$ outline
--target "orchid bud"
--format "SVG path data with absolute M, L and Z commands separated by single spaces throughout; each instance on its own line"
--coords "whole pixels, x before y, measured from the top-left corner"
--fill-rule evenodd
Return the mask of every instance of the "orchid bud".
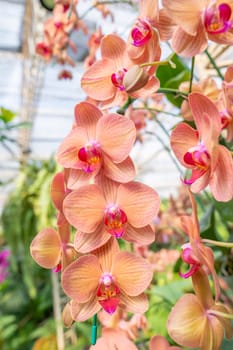
M 147 72 L 142 68 L 138 66 L 134 65 L 125 73 L 123 80 L 123 85 L 127 93 L 132 93 L 144 87 L 147 83 L 149 79 L 149 76 Z

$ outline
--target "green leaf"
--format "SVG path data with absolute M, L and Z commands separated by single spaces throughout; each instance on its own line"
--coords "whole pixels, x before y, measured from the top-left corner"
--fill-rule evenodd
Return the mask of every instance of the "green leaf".
M 186 64 L 182 61 L 180 57 L 175 54 L 172 54 L 168 59 L 172 61 L 176 66 L 176 68 L 173 68 L 169 65 L 163 66 L 159 66 L 156 72 L 156 76 L 160 81 L 160 88 L 178 89 L 180 84 L 185 81 L 189 81 L 191 74 L 190 70 L 187 68 Z M 183 100 L 183 98 L 170 94 L 165 94 L 167 98 L 171 103 L 177 107 L 180 107 Z
M 1 119 L 6 123 L 10 122 L 11 121 L 15 118 L 16 114 L 17 113 L 15 113 L 10 110 L 3 108 L 5 107 L 0 107 L 0 119 Z
M 216 209 L 220 214 L 222 218 L 222 220 L 227 221 L 225 222 L 233 223 L 233 214 L 232 216 L 233 210 L 233 200 L 232 200 L 228 202 L 218 202 L 214 200 L 214 206 Z

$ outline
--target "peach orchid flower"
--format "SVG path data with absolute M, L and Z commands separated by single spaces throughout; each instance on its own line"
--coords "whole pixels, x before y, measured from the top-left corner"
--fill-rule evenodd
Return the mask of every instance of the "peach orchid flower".
M 220 295 L 220 287 L 218 277 L 214 267 L 214 255 L 212 249 L 209 247 L 207 247 L 202 243 L 200 235 L 200 229 L 197 214 L 197 206 L 193 195 L 190 190 L 188 191 L 192 206 L 192 215 L 183 215 L 180 217 L 183 228 L 189 238 L 189 243 L 183 244 L 182 249 L 181 257 L 184 262 L 190 265 L 189 271 L 185 273 L 180 273 L 181 277 L 187 278 L 194 275 L 202 267 L 208 275 L 209 272 L 213 278 L 215 290 L 215 297 L 217 301 Z
M 69 194 L 64 201 L 63 207 L 66 218 L 78 231 L 75 237 L 75 248 L 80 252 L 85 253 L 98 247 L 104 244 L 113 236 L 117 238 L 122 238 L 127 241 L 142 244 L 149 244 L 153 242 L 155 238 L 155 234 L 150 224 L 152 220 L 158 213 L 160 201 L 158 195 L 155 190 L 139 182 L 130 182 L 126 184 L 120 184 L 107 179 L 108 178 L 101 178 L 101 187 L 96 184 L 92 184 L 83 186 Z
M 111 34 L 103 37 L 100 45 L 102 58 L 91 66 L 84 74 L 81 80 L 81 85 L 86 94 L 95 100 L 100 101 L 103 107 L 107 108 L 124 104 L 127 100 L 129 95 L 136 98 L 148 96 L 153 92 L 157 91 L 159 84 L 158 79 L 148 73 L 151 67 L 141 68 L 131 60 L 127 53 L 127 46 L 124 40 L 115 34 Z
M 136 133 L 135 127 L 133 122 L 125 117 L 115 113 L 104 114 L 95 106 L 86 102 L 82 102 L 75 106 L 75 124 L 71 132 L 64 140 L 58 149 L 57 158 L 59 164 L 70 169 L 67 186 L 71 189 L 76 188 L 79 184 L 84 182 L 88 183 L 89 180 L 101 172 L 106 176 L 116 181 L 127 182 L 133 179 L 135 174 L 134 166 L 129 154 L 135 141 Z
M 176 346 L 171 346 L 168 342 L 163 336 L 157 335 L 151 338 L 149 345 L 149 350 L 181 350 L 181 348 Z
M 196 0 L 191 3 L 185 0 L 163 0 L 162 2 L 165 9 L 172 20 L 174 20 L 177 25 L 172 38 L 172 48 L 177 53 L 184 56 L 190 57 L 202 52 L 207 48 L 208 40 L 211 40 L 217 43 L 222 44 L 231 45 L 233 40 L 233 5 L 231 0 L 221 1 L 223 0 Z
M 89 318 L 95 314 L 102 308 L 110 314 L 113 314 L 119 307 L 131 312 L 137 312 L 141 313 L 145 312 L 148 307 L 148 300 L 144 292 L 149 285 L 153 276 L 149 263 L 144 259 L 127 252 L 120 252 L 116 239 L 112 237 L 107 244 L 87 255 L 80 257 L 66 268 L 62 275 L 62 285 L 65 292 L 71 299 L 71 313 L 74 320 L 79 321 L 83 321 Z
M 158 16 L 158 6 L 157 1 L 151 0 L 141 0 L 139 3 L 139 14 L 137 19 L 130 33 L 128 40 L 127 47 L 127 51 L 130 57 L 135 63 L 139 64 L 147 62 L 159 61 L 161 54 L 161 52 L 159 40 L 159 36 L 157 30 L 153 26 Z M 153 71 L 155 71 L 155 67 L 152 67 Z
M 190 349 L 196 348 L 200 348 L 200 350 L 220 350 L 222 341 L 225 333 L 227 338 L 230 339 L 233 334 L 233 329 L 231 325 L 231 320 L 226 317 L 230 316 L 230 310 L 221 303 L 217 303 L 213 300 L 208 278 L 205 272 L 200 268 L 192 277 L 195 294 L 186 294 L 181 297 L 175 305 L 168 317 L 167 328 L 169 336 L 179 344 Z
M 41 231 L 36 235 L 31 243 L 30 247 L 30 251 L 31 255 L 37 264 L 47 269 L 53 269 L 54 272 L 58 272 L 62 270 L 72 262 L 77 255 L 73 247 L 69 245 L 70 235 L 70 226 L 68 223 L 64 223 L 58 226 L 58 232 L 52 228 L 46 228 Z
M 190 185 L 192 192 L 197 193 L 204 189 L 208 184 L 215 199 L 219 201 L 228 201 L 232 199 L 233 195 L 233 161 L 230 151 L 225 147 L 219 144 L 218 139 L 221 132 L 221 120 L 219 112 L 216 106 L 205 96 L 199 93 L 191 93 L 188 98 L 193 117 L 197 130 L 185 123 L 180 123 L 173 131 L 171 135 L 171 146 L 173 151 L 181 164 L 192 171 L 191 177 L 183 181 Z

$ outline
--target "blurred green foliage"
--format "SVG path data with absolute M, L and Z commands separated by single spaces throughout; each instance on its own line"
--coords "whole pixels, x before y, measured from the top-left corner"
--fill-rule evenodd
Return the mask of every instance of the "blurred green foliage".
M 6 246 L 11 250 L 10 263 L 10 269 L 8 277 L 0 287 L 0 298 L 1 302 L 0 315 L 0 346 L 1 350 L 31 350 L 33 342 L 39 337 L 55 333 L 55 328 L 52 316 L 52 299 L 50 275 L 50 271 L 40 268 L 31 258 L 29 249 L 31 241 L 41 228 L 47 226 L 51 226 L 55 219 L 55 212 L 50 199 L 50 186 L 51 180 L 56 170 L 55 160 L 51 159 L 48 161 L 33 161 L 21 168 L 19 174 L 16 179 L 14 188 L 10 194 L 4 206 L 1 218 L 1 232 L 2 238 Z

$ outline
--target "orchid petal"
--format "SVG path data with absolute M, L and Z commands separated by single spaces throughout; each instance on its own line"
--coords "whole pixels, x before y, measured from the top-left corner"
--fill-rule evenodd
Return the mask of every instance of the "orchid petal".
M 221 145 L 216 148 L 217 155 L 218 154 L 215 168 L 213 171 L 210 181 L 210 187 L 214 197 L 218 201 L 226 202 L 232 199 L 233 195 L 233 162 L 232 157 L 228 149 Z
M 96 296 L 93 296 L 88 302 L 84 303 L 80 303 L 75 300 L 72 301 L 71 306 L 71 311 L 73 319 L 78 322 L 83 322 L 91 318 L 91 317 L 99 312 L 101 308 L 101 305 L 99 304 Z
M 104 101 L 113 98 L 116 92 L 117 88 L 112 84 L 111 79 L 111 75 L 115 72 L 116 68 L 113 61 L 106 58 L 96 62 L 86 71 L 82 77 L 81 82 L 81 86 L 87 95 L 96 100 L 100 101 Z
M 98 260 L 96 256 L 90 254 L 80 257 L 74 262 L 69 265 L 64 271 L 62 275 L 62 286 L 66 294 L 71 298 L 75 300 L 80 303 L 84 303 L 90 300 L 97 290 L 99 281 L 102 271 Z
M 127 241 L 134 243 L 136 243 L 142 245 L 147 245 L 153 243 L 155 240 L 155 233 L 151 226 L 149 225 L 143 227 L 137 228 L 134 227 L 128 223 L 126 231 L 122 238 Z
M 121 252 L 117 254 L 113 257 L 112 273 L 116 279 L 116 283 L 120 289 L 128 295 L 132 296 L 136 296 L 143 292 L 149 285 L 151 281 L 153 273 L 150 264 L 144 259 L 127 252 Z
M 160 200 L 157 192 L 148 186 L 145 185 L 138 182 L 131 182 L 126 184 L 120 185 L 118 191 L 118 197 L 117 202 L 120 208 L 126 213 L 129 223 L 136 228 L 143 227 L 151 223 L 153 219 L 158 213 L 159 208 L 160 204 Z
M 141 314 L 147 311 L 149 305 L 147 296 L 143 293 L 137 296 L 130 296 L 122 292 L 120 296 L 120 302 L 119 307 L 122 307 L 120 308 L 125 309 L 130 312 L 137 313 L 141 313 Z
M 216 143 L 218 138 L 221 131 L 221 121 L 219 111 L 215 105 L 208 97 L 196 92 L 189 94 L 189 101 L 190 107 L 192 111 L 194 120 L 199 133 L 200 138 L 203 140 L 207 148 L 210 141 L 211 142 Z
M 230 319 L 229 319 L 222 317 L 216 316 L 221 323 L 225 330 L 226 336 L 227 339 L 231 339 L 233 335 L 233 327 Z M 226 314 L 230 314 L 231 312 L 231 310 L 227 309 L 227 307 L 223 305 L 219 304 L 214 304 L 209 311 L 210 315 L 211 314 L 211 310 L 215 311 L 221 312 Z
M 87 172 L 81 169 L 70 169 L 69 175 L 67 183 L 67 187 L 72 190 L 76 190 L 82 186 L 87 184 L 91 182 L 89 181 L 95 176 L 96 172 L 94 171 L 90 173 Z
M 66 168 L 73 168 L 80 169 L 81 167 L 80 163 L 81 163 L 78 157 L 78 152 L 80 148 L 84 146 L 87 142 L 88 141 L 87 134 L 86 130 L 84 128 L 78 127 L 74 129 L 73 129 L 69 135 L 64 139 L 58 150 L 57 155 L 57 159 L 58 163 Z
M 198 193 L 202 190 L 209 184 L 210 178 L 210 170 L 208 169 L 207 171 L 203 172 L 199 170 L 193 170 L 192 174 L 193 178 L 195 173 L 196 176 L 195 181 L 192 183 L 190 187 L 192 192 L 194 193 Z
M 94 185 L 89 185 L 83 186 L 75 191 L 71 192 L 65 199 L 63 205 L 64 214 L 69 222 L 76 228 L 84 232 L 90 233 L 95 231 L 98 226 L 103 219 L 104 213 L 105 204 L 105 200 L 99 187 L 93 184 Z
M 102 112 L 95 106 L 87 102 L 81 102 L 75 106 L 75 117 L 76 125 L 79 127 L 83 127 L 87 132 L 88 136 L 88 140 L 95 139 L 96 129 L 96 125 L 98 121 L 102 115 Z
M 51 183 L 51 187 L 50 192 L 52 201 L 56 209 L 57 209 L 60 211 L 62 211 L 63 199 L 64 199 L 65 191 L 65 179 L 64 174 L 63 172 L 59 172 L 54 176 L 52 181 Z
M 71 301 L 69 301 L 65 306 L 62 313 L 62 320 L 65 326 L 65 327 L 70 328 L 73 322 L 74 322 L 73 318 L 71 314 Z
M 167 328 L 169 336 L 175 341 L 179 344 L 185 347 L 192 348 L 199 347 L 200 339 L 205 331 L 206 324 L 206 320 L 205 311 L 199 302 L 196 296 L 192 294 L 184 294 L 178 301 L 173 308 L 171 312 L 168 317 Z
M 112 73 L 117 69 L 122 68 L 123 68 L 123 64 L 125 63 L 127 55 L 126 54 L 126 44 L 124 40 L 120 37 L 117 35 L 113 34 L 109 34 L 109 35 L 104 36 L 102 40 L 101 41 L 101 46 L 100 44 L 101 49 L 101 53 L 103 58 L 107 58 L 112 60 L 115 64 L 115 68 Z
M 33 240 L 30 246 L 30 252 L 34 260 L 42 267 L 50 269 L 55 267 L 59 262 L 61 257 L 62 245 L 61 240 L 58 234 L 54 229 L 50 228 L 46 228 L 38 233 Z
M 103 154 L 104 172 L 105 176 L 113 180 L 121 183 L 125 183 L 133 180 L 135 176 L 135 169 L 134 164 L 131 158 L 129 157 L 128 157 L 121 162 L 119 163 L 114 163 L 111 159 L 107 154 Z
M 162 2 L 164 7 L 172 19 L 174 19 L 177 25 L 178 25 L 186 32 L 192 36 L 196 34 L 197 32 L 197 28 L 201 19 L 201 14 L 202 12 L 208 4 L 209 0 L 196 0 L 196 1 L 192 3 L 192 8 L 190 11 L 190 3 L 185 0 L 163 0 Z
M 129 154 L 135 141 L 136 135 L 136 130 L 133 122 L 125 117 L 118 114 L 109 114 L 102 117 L 99 121 L 97 127 L 97 138 L 101 146 L 101 150 L 107 154 L 113 161 L 118 163 L 124 160 Z
M 190 148 L 191 148 L 197 145 L 199 139 L 198 136 L 198 132 L 188 125 L 189 124 L 183 123 L 179 123 L 172 132 L 171 137 L 171 146 L 174 153 L 182 165 L 183 165 L 187 168 L 191 168 L 194 167 L 188 164 L 184 161 L 184 156 Z
M 208 44 L 207 36 L 203 26 L 204 25 L 200 23 L 199 27 L 197 29 L 197 34 L 194 36 L 190 35 L 181 29 L 180 27 L 176 28 L 172 37 L 172 42 L 171 44 L 173 49 L 176 53 L 181 55 L 185 57 L 192 57 L 204 51 L 206 48 Z
M 111 237 L 108 232 L 106 232 L 103 224 L 99 224 L 101 225 L 94 231 L 96 232 L 89 233 L 77 232 L 74 239 L 74 246 L 77 251 L 83 253 L 87 253 L 96 249 L 100 247 L 106 243 L 110 238 Z
M 204 331 L 200 339 L 200 347 L 201 349 L 210 350 L 216 349 L 216 350 L 220 349 L 221 345 L 224 335 L 224 329 L 220 321 L 214 316 L 212 318 L 210 315 Z
M 115 253 L 116 255 L 119 251 L 119 246 L 117 241 L 115 237 L 109 237 L 111 238 L 107 241 L 105 245 L 104 245 L 92 252 L 94 254 L 98 257 L 101 267 L 103 272 L 112 273 L 112 265 L 113 261 L 115 258 Z

